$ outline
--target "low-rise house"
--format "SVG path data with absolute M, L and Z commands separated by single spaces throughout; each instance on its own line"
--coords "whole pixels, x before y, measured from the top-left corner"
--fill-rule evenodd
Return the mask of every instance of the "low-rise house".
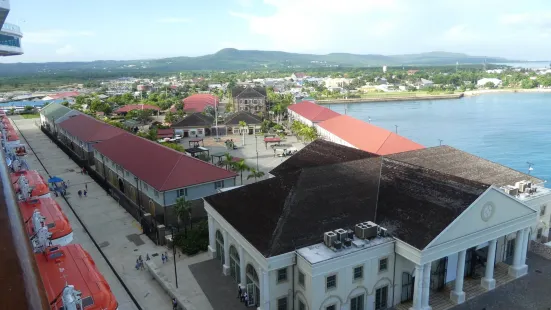
M 477 86 L 480 87 L 485 87 L 487 83 L 491 82 L 494 86 L 495 87 L 499 86 L 503 83 L 502 82 L 500 79 L 494 78 L 484 78 L 477 81 Z
M 122 193 L 142 210 L 151 214 L 157 224 L 172 225 L 176 226 L 178 220 L 173 209 L 178 197 L 183 197 L 188 201 L 194 201 L 200 204 L 197 200 L 216 193 L 219 188 L 235 186 L 236 173 L 224 169 L 198 159 L 193 158 L 157 143 L 128 133 L 124 133 L 94 145 L 94 153 L 95 169 L 113 187 Z M 203 212 L 201 208 L 194 209 L 192 216 L 197 216 L 197 212 Z
M 175 134 L 184 137 L 202 137 L 211 135 L 211 129 L 214 123 L 214 118 L 205 114 L 197 112 L 186 116 L 185 118 L 171 126 L 174 130 Z
M 421 89 L 430 87 L 434 86 L 434 83 L 432 81 L 422 78 L 414 85 L 419 89 Z
M 174 129 L 170 128 L 164 128 L 160 129 L 157 129 L 157 137 L 158 139 L 173 138 L 174 136 Z
M 79 96 L 81 94 L 80 93 L 73 91 L 71 92 L 64 92 L 46 96 L 47 97 L 45 97 L 41 99 L 47 101 L 50 100 L 71 100 L 75 97 Z
M 351 79 L 343 78 L 328 78 L 324 80 L 325 86 L 328 88 L 341 88 L 350 83 Z
M 230 132 L 234 134 L 239 134 L 244 132 L 248 134 L 253 135 L 257 133 L 257 132 L 261 132 L 262 122 L 261 118 L 248 112 L 242 111 L 234 113 L 227 116 L 223 124 L 227 127 L 227 132 Z M 244 122 L 247 124 L 247 128 L 242 128 L 239 122 Z
M 526 255 L 532 227 L 538 220 L 538 211 L 496 186 L 440 172 L 439 167 L 451 161 L 469 169 L 464 174 L 484 178 L 504 171 L 501 166 L 485 161 L 482 167 L 486 174 L 476 170 L 483 159 L 474 159 L 475 168 L 463 160 L 473 160 L 459 151 L 436 162 L 419 165 L 408 161 L 423 155 L 402 153 L 400 158 L 381 156 L 323 141 L 315 141 L 273 170 L 274 177 L 205 198 L 209 230 L 209 255 L 219 261 L 224 275 L 229 276 L 247 292 L 250 300 L 249 305 L 264 309 L 292 308 L 299 309 L 360 309 L 377 310 L 391 308 L 419 310 L 430 309 L 431 300 L 461 304 L 467 299 L 503 284 L 499 279 L 521 277 L 527 273 Z M 448 148 L 436 147 L 433 155 L 450 153 Z M 521 179 L 531 177 L 513 170 L 505 175 L 516 175 Z
M 257 114 L 265 114 L 268 109 L 267 104 L 267 100 L 266 89 L 263 87 L 255 87 L 247 86 L 245 87 L 236 87 L 232 89 L 232 94 L 230 99 L 230 103 L 233 107 L 233 111 L 238 112 L 243 111 L 252 113 Z
M 46 106 L 40 110 L 40 115 L 41 123 L 44 128 L 49 131 L 55 135 L 57 133 L 57 129 L 55 121 L 63 116 L 68 113 L 72 111 L 71 109 L 67 107 L 57 103 L 51 103 Z
M 340 115 L 316 124 L 316 128 L 319 135 L 326 140 L 346 146 L 355 148 L 378 155 L 385 155 L 414 150 L 423 149 L 423 146 L 393 132 L 357 119 L 347 115 Z
M 303 101 L 298 103 L 290 105 L 287 107 L 288 118 L 290 122 L 294 121 L 298 121 L 306 125 L 310 126 L 327 120 L 340 115 L 340 114 L 334 111 L 323 106 L 318 105 L 310 101 Z
M 73 115 L 58 124 L 59 131 L 58 136 L 59 141 L 64 144 L 81 159 L 86 161 L 90 164 L 94 164 L 93 155 L 93 145 L 105 140 L 111 139 L 113 137 L 126 132 L 125 130 L 115 127 L 95 119 L 87 115 L 81 114 L 79 115 Z

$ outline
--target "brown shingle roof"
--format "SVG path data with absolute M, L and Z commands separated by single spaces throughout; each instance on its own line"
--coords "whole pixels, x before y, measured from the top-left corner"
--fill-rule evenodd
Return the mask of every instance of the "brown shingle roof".
M 449 146 L 440 146 L 389 155 L 388 157 L 393 159 L 431 169 L 444 173 L 486 184 L 499 186 L 512 185 L 519 181 L 526 180 L 531 180 L 535 183 L 540 183 L 544 181 L 542 180 L 507 167 Z
M 114 162 L 118 164 L 154 188 L 159 191 L 164 191 L 187 187 L 193 185 L 212 182 L 230 178 L 237 176 L 235 173 L 215 166 L 211 164 L 176 151 L 157 143 L 128 133 L 124 133 L 113 138 L 94 145 L 94 148 Z

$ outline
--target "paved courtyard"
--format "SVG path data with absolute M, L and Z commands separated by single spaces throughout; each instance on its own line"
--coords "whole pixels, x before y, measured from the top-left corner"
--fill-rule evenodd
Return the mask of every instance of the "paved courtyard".
M 282 157 L 274 156 L 274 151 L 270 146 L 266 147 L 263 140 L 264 136 L 245 135 L 245 145 L 243 146 L 243 135 L 228 135 L 222 136 L 219 142 L 215 141 L 215 137 L 204 137 L 204 147 L 208 148 L 211 155 L 218 153 L 228 153 L 232 156 L 242 158 L 250 168 L 256 168 L 257 162 L 257 150 L 258 152 L 258 169 L 266 174 L 262 179 L 266 178 L 268 172 L 290 157 Z M 288 136 L 282 139 L 282 144 L 290 144 L 298 150 L 302 149 L 306 145 L 303 141 L 298 141 L 295 136 Z M 225 145 L 224 141 L 232 139 L 238 148 L 234 150 L 228 150 Z M 243 176 L 243 184 L 249 184 L 254 182 L 254 179 L 247 180 L 248 172 L 245 172 Z M 181 143 L 184 148 L 189 148 L 189 141 L 195 138 L 184 138 Z M 238 177 L 235 185 L 241 185 L 240 177 Z

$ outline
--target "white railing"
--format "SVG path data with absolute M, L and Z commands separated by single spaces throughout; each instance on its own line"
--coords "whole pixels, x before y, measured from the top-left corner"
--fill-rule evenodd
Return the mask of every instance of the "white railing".
M 5 32 L 16 34 L 21 36 L 22 34 L 20 27 L 16 25 L 8 23 L 4 23 L 0 31 Z

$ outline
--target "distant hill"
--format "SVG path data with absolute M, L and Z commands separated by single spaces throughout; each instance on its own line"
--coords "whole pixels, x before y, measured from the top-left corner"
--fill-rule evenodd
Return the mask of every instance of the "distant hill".
M 334 53 L 323 55 L 291 53 L 277 51 L 239 50 L 231 48 L 225 48 L 213 54 L 195 57 L 178 57 L 158 59 L 117 61 L 67 62 L 33 63 L 0 64 L 0 76 L 12 76 L 47 73 L 89 71 L 106 72 L 128 72 L 137 71 L 148 72 L 152 71 L 161 72 L 174 72 L 192 70 L 246 70 L 266 68 L 275 69 L 296 68 L 296 70 L 311 68 L 336 66 L 353 67 L 382 66 L 380 65 L 397 66 L 449 65 L 458 62 L 462 64 L 482 64 L 486 58 L 487 63 L 511 62 L 511 60 L 495 57 L 474 56 L 458 53 L 438 52 L 398 55 L 384 55 L 370 54 L 364 55 L 344 53 Z

